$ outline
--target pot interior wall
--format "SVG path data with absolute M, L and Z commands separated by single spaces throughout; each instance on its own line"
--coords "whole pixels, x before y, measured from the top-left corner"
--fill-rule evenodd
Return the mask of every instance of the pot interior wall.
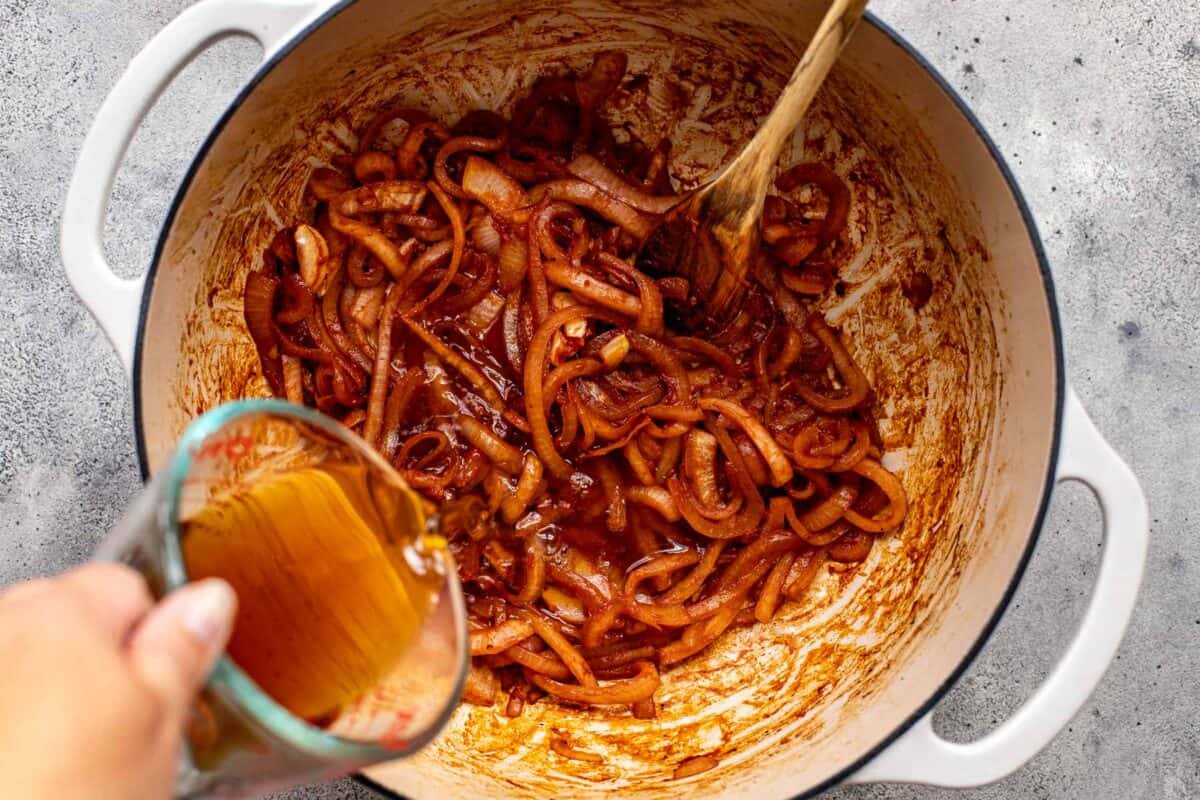
M 618 786 L 631 797 L 660 796 L 671 789 L 717 796 L 790 796 L 827 779 L 877 744 L 939 690 L 987 626 L 1020 564 L 1042 495 L 1054 433 L 1056 349 L 1050 311 L 1028 231 L 1003 176 L 972 127 L 926 72 L 877 28 L 865 24 L 782 161 L 824 160 L 846 178 L 855 196 L 839 271 L 843 291 L 823 303 L 875 387 L 887 462 L 900 471 L 913 505 L 903 531 L 882 541 L 863 567 L 825 572 L 803 602 L 786 606 L 771 625 L 734 630 L 715 649 L 665 674 L 657 721 L 634 720 L 624 711 L 584 711 L 541 702 L 513 720 L 492 709 L 462 707 L 439 744 L 417 758 L 368 771 L 380 783 L 414 797 L 589 796 Z M 268 394 L 242 320 L 241 292 L 245 276 L 277 228 L 305 219 L 312 206 L 303 189 L 312 168 L 354 148 L 355 134 L 376 111 L 391 105 L 417 106 L 451 121 L 470 108 L 507 109 L 538 75 L 586 65 L 597 49 L 623 48 L 638 79 L 621 92 L 611 109 L 647 141 L 672 137 L 675 177 L 691 185 L 733 154 L 775 99 L 821 4 L 772 2 L 460 2 L 397 4 L 362 0 L 332 18 L 271 71 L 230 118 L 201 163 L 172 222 L 155 276 L 141 343 L 140 421 L 151 470 L 158 468 L 188 419 L 228 399 Z M 671 777 L 679 762 L 703 753 L 718 757 L 719 767 L 678 782 Z M 904 293 L 919 273 L 932 279 L 933 297 L 918 311 Z M 549 750 L 552 738 L 604 757 L 597 763 L 566 759 Z

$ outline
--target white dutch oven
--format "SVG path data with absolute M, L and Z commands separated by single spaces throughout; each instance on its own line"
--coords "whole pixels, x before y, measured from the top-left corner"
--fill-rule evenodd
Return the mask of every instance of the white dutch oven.
M 1065 381 L 1051 278 L 1034 225 L 1008 170 L 970 112 L 925 61 L 876 19 L 861 26 L 786 160 L 821 158 L 845 176 L 855 191 L 840 295 L 826 302 L 825 312 L 844 332 L 877 390 L 882 437 L 913 501 L 905 529 L 884 542 L 858 571 L 826 574 L 802 605 L 788 606 L 771 625 L 738 630 L 706 654 L 665 675 L 658 721 L 538 704 L 514 721 L 491 709 L 462 708 L 438 744 L 417 758 L 368 770 L 374 786 L 416 798 L 591 796 L 616 788 L 633 797 L 693 794 L 779 798 L 811 794 L 840 781 L 907 781 L 963 787 L 997 780 L 1026 762 L 1066 724 L 1098 682 L 1115 652 L 1134 604 L 1147 546 L 1147 510 L 1135 477 L 1100 437 Z M 133 374 L 139 453 L 147 473 L 159 467 L 188 418 L 224 400 L 267 392 L 241 319 L 241 282 L 272 233 L 307 210 L 304 187 L 309 170 L 353 145 L 354 131 L 386 104 L 417 105 L 450 119 L 475 106 L 503 109 L 541 73 L 580 67 L 600 48 L 626 50 L 637 79 L 611 108 L 650 141 L 669 131 L 679 177 L 694 181 L 725 161 L 769 107 L 823 4 L 778 0 L 586 0 L 309 3 L 286 0 L 203 0 L 170 24 L 137 56 L 103 105 L 84 146 L 65 206 L 62 248 L 68 275 Z M 1055 481 L 1079 479 L 1094 489 L 1104 510 L 1104 549 L 1096 589 L 1078 633 L 1042 687 L 1007 721 L 979 741 L 954 745 L 939 738 L 929 723 L 933 707 L 981 648 L 1012 595 L 1031 551 Z M 266 60 L 202 146 L 165 222 L 154 261 L 145 279 L 121 280 L 105 264 L 100 243 L 108 192 L 128 141 L 157 94 L 187 61 L 221 35 L 241 32 L 262 42 Z M 671 775 L 678 762 L 703 753 L 718 757 L 718 767 L 676 782 Z M 551 736 L 604 756 L 601 764 L 567 760 L 548 750 Z M 918 272 L 933 280 L 933 298 L 918 312 L 903 291 Z

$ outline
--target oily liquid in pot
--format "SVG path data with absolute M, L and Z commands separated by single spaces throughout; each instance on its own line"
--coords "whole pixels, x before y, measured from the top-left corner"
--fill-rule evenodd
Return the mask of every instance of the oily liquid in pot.
M 296 716 L 317 724 L 333 720 L 339 709 L 356 700 L 387 675 L 413 641 L 441 584 L 440 576 L 425 567 L 425 558 L 412 545 L 425 532 L 408 499 L 389 487 L 374 486 L 366 465 L 342 463 L 307 467 L 273 476 L 206 508 L 182 526 L 182 545 L 185 563 L 191 578 L 220 577 L 232 584 L 240 603 L 227 654 L 267 693 Z

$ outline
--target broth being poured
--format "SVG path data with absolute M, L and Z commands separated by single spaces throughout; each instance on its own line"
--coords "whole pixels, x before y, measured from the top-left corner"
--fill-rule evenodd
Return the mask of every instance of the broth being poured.
M 309 467 L 275 475 L 206 508 L 182 526 L 184 559 L 191 578 L 221 577 L 233 585 L 240 602 L 228 654 L 260 687 L 295 715 L 320 724 L 381 682 L 410 646 L 440 586 L 440 577 L 424 571 L 411 549 L 414 537 L 423 534 L 407 503 L 396 502 L 394 493 L 373 491 L 366 465 L 345 463 Z

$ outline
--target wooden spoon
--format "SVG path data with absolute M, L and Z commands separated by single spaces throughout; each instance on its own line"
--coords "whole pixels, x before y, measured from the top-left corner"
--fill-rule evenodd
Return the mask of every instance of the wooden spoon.
M 740 301 L 748 285 L 750 270 L 758 251 L 760 220 L 775 164 L 865 10 L 868 0 L 834 0 L 770 114 L 750 142 L 714 179 L 689 193 L 665 215 L 663 221 L 646 239 L 636 260 L 640 269 L 659 275 L 680 275 L 689 279 L 692 303 L 708 320 L 719 321 L 726 319 Z

